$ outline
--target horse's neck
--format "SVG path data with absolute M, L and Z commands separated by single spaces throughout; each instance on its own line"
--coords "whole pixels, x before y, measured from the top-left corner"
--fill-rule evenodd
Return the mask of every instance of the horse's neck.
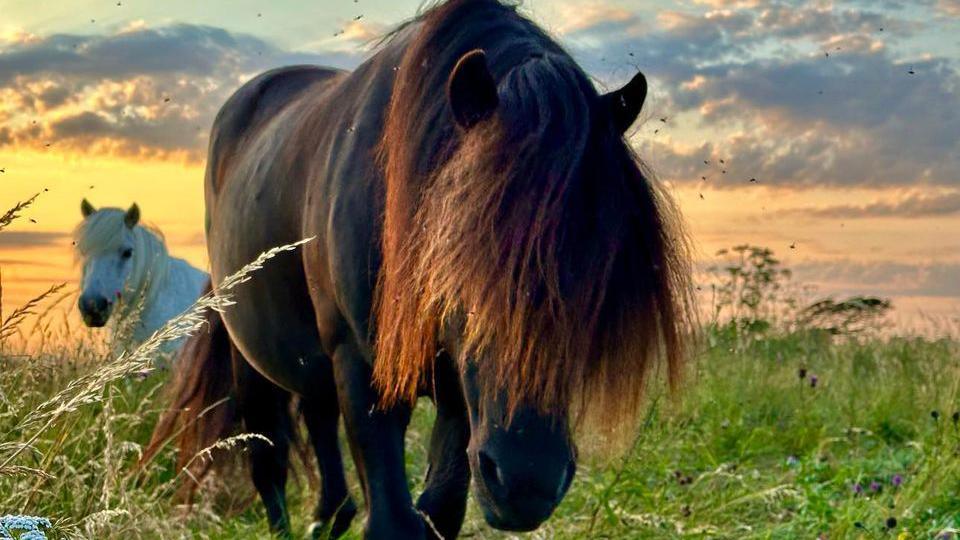
M 158 280 L 148 285 L 157 289 L 146 292 L 150 300 L 143 308 L 140 319 L 140 324 L 133 336 L 136 341 L 143 341 L 172 318 L 178 315 L 193 304 L 199 296 L 204 284 L 205 274 L 189 265 L 185 261 L 167 256 L 168 271 Z

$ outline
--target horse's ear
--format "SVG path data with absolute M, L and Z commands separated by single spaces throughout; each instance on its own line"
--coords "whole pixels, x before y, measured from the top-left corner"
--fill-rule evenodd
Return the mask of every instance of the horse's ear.
M 601 99 L 610 113 L 614 126 L 620 134 L 625 133 L 635 121 L 641 110 L 647 93 L 647 82 L 644 75 L 638 72 L 625 86 L 618 90 L 603 95 Z
M 96 210 L 92 204 L 88 200 L 84 198 L 81 203 L 81 212 L 83 217 L 85 218 L 96 212 Z
M 485 53 L 478 49 L 465 54 L 457 63 L 450 76 L 447 87 L 448 98 L 454 117 L 459 125 L 465 129 L 469 129 L 492 114 L 499 104 L 499 100 L 496 83 L 488 67 Z
M 124 216 L 124 222 L 127 227 L 131 229 L 136 226 L 140 218 L 140 211 L 138 205 L 134 202 L 131 207 L 127 210 Z

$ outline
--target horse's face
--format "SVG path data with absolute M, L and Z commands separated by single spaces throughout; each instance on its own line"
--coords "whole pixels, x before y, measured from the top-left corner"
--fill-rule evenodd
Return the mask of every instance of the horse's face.
M 532 407 L 519 406 L 508 422 L 507 400 L 501 391 L 483 392 L 483 376 L 474 363 L 466 362 L 461 377 L 470 423 L 470 442 L 468 448 L 468 456 L 477 498 L 486 521 L 495 528 L 514 531 L 533 531 L 551 515 L 570 487 L 576 468 L 575 451 L 568 427 L 567 414 L 545 416 Z
M 485 366 L 510 364 L 510 359 L 482 358 L 482 351 L 479 358 L 460 358 L 461 380 L 471 428 L 468 455 L 477 496 L 487 522 L 496 528 L 521 531 L 533 530 L 548 518 L 563 498 L 571 484 L 576 469 L 575 450 L 571 437 L 569 404 L 554 403 L 547 415 L 542 406 L 527 405 L 500 382 L 496 369 L 484 369 Z M 461 58 L 448 80 L 448 100 L 455 120 L 467 138 L 471 130 L 497 115 L 502 106 L 513 118 L 525 111 L 523 100 L 507 93 L 514 88 L 508 84 L 498 87 L 487 66 L 484 53 L 475 50 Z M 587 102 L 599 109 L 592 115 L 599 119 L 608 114 L 613 129 L 624 132 L 637 116 L 646 93 L 646 83 L 643 75 L 638 75 L 623 89 Z M 506 298 L 517 293 L 513 290 L 502 290 L 483 280 L 482 285 L 451 287 L 448 293 L 483 291 Z M 546 129 L 542 119 L 537 115 L 527 124 Z M 535 310 L 510 308 L 529 316 L 526 320 L 539 315 Z M 528 253 L 511 251 L 521 257 L 531 257 L 538 265 L 542 260 Z M 521 126 L 501 131 L 511 137 L 525 126 Z M 525 268 L 518 266 L 506 270 L 515 274 L 524 272 Z M 495 243 L 493 248 L 482 252 L 505 252 Z M 460 301 L 460 305 L 475 303 L 476 297 Z M 477 152 L 471 159 L 483 160 L 486 154 Z M 491 223 L 483 216 L 470 223 Z M 457 350 L 458 340 L 454 338 L 452 348 L 446 343 L 448 350 Z M 557 86 L 556 92 L 572 92 L 569 88 Z M 532 371 L 524 376 L 535 377 L 545 374 Z M 499 350 L 496 343 L 491 343 L 487 351 Z M 542 114 L 541 110 L 532 108 L 530 114 Z M 523 170 L 529 169 L 522 164 L 513 164 Z M 501 303 L 506 309 L 511 303 L 505 300 Z M 488 136 L 489 131 L 480 131 L 481 136 Z M 549 251 L 536 251 L 537 256 Z M 484 166 L 484 170 L 497 170 Z
M 134 235 L 132 229 L 136 225 L 139 215 L 139 211 L 135 204 L 125 214 L 125 226 L 122 230 L 122 237 L 118 247 L 88 255 L 82 263 L 81 293 L 78 303 L 78 307 L 85 324 L 90 327 L 101 327 L 105 325 L 116 302 L 121 299 L 126 283 L 131 273 L 134 250 Z M 96 211 L 84 199 L 83 212 L 85 218 Z

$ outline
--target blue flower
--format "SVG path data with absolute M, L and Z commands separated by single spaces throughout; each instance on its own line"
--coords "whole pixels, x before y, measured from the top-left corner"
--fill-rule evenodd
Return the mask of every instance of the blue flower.
M 42 517 L 21 515 L 5 515 L 0 517 L 0 540 L 10 540 L 17 538 L 20 540 L 46 540 L 46 535 L 39 528 L 48 528 L 52 527 L 50 520 Z M 22 531 L 15 537 L 13 535 L 15 531 Z

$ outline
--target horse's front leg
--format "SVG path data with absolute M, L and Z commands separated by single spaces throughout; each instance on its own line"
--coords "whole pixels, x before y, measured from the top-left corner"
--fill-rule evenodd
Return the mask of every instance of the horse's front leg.
M 364 491 L 368 512 L 364 535 L 365 539 L 424 539 L 424 523 L 414 508 L 408 488 L 404 465 L 404 434 L 410 415 L 409 407 L 399 406 L 385 412 L 378 407 L 378 395 L 372 385 L 372 369 L 353 343 L 345 343 L 338 346 L 334 355 L 334 373 L 340 406 L 353 456 Z
M 314 514 L 315 521 L 310 528 L 310 538 L 338 538 L 349 529 L 350 524 L 357 511 L 356 506 L 349 494 L 345 478 L 339 442 L 338 428 L 340 413 L 331 360 L 323 356 L 320 376 L 316 382 L 317 388 L 316 395 L 308 399 L 303 399 L 301 409 L 315 453 L 321 474 L 321 492 Z
M 449 357 L 445 355 L 437 361 L 433 379 L 434 384 L 433 395 L 438 414 L 431 435 L 428 460 L 429 464 L 425 488 L 417 502 L 417 508 L 429 517 L 428 534 L 433 539 L 455 539 L 459 533 L 465 515 L 470 476 L 467 448 L 470 436 L 469 419 L 457 371 Z

